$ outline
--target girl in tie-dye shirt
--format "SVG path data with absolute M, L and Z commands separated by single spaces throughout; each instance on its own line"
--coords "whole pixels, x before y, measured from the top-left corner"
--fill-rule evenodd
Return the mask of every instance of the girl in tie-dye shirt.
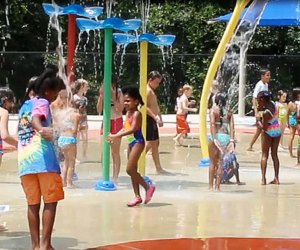
M 65 197 L 62 186 L 62 180 L 60 176 L 60 169 L 54 148 L 53 141 L 52 116 L 50 110 L 50 103 L 55 100 L 60 90 L 64 88 L 63 82 L 52 69 L 48 69 L 35 80 L 34 87 L 35 97 L 24 102 L 19 112 L 18 135 L 19 139 L 18 148 L 18 160 L 19 172 L 23 189 L 27 198 L 28 208 L 28 219 L 32 243 L 32 249 L 54 249 L 51 244 L 51 235 L 55 218 L 57 202 Z M 43 196 L 44 206 L 43 214 L 41 220 L 39 214 L 41 198 Z M 38 221 L 42 221 L 43 233 L 42 238 L 39 237 L 40 227 Z

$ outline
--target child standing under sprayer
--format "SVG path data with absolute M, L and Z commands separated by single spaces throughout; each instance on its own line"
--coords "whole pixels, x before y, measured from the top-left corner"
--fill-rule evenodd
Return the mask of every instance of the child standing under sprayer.
M 23 189 L 27 199 L 28 207 L 28 220 L 32 244 L 32 249 L 53 249 L 51 242 L 51 237 L 56 213 L 56 209 L 58 201 L 64 198 L 64 195 L 60 173 L 60 166 L 54 148 L 53 139 L 52 116 L 50 110 L 50 103 L 55 100 L 60 90 L 66 88 L 62 80 L 57 76 L 55 71 L 48 69 L 35 80 L 35 92 L 37 96 L 24 102 L 19 112 L 18 135 L 18 161 L 19 173 Z M 44 207 L 41 219 L 39 214 L 41 203 L 41 197 L 43 197 Z M 42 221 L 42 236 L 40 239 L 40 221 Z
M 142 199 L 140 194 L 139 185 L 141 185 L 146 190 L 145 204 L 149 203 L 152 198 L 153 194 L 155 190 L 155 186 L 151 185 L 148 185 L 142 177 L 137 171 L 138 167 L 138 161 L 145 147 L 145 141 L 142 132 L 142 115 L 138 108 L 140 105 L 144 105 L 142 98 L 137 87 L 128 87 L 123 89 L 124 101 L 124 106 L 127 111 L 124 129 L 115 134 L 108 135 L 107 140 L 113 143 L 117 140 L 124 136 L 127 136 L 129 144 L 128 145 L 128 159 L 126 172 L 130 175 L 135 197 L 132 201 L 127 204 L 129 207 L 133 207 L 142 203 Z
M 73 183 L 73 177 L 75 168 L 75 164 L 77 148 L 77 135 L 79 124 L 81 119 L 81 115 L 71 105 L 71 96 L 66 89 L 59 91 L 59 99 L 61 103 L 60 109 L 56 109 L 55 114 L 56 123 L 59 129 L 58 146 L 62 152 L 64 157 L 64 161 L 63 168 L 62 172 L 63 186 L 69 188 L 75 188 L 75 185 Z

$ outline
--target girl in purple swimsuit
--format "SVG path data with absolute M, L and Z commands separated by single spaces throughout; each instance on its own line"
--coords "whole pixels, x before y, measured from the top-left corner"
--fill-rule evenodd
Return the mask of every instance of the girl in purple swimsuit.
M 135 196 L 134 200 L 126 204 L 130 207 L 133 207 L 143 202 L 140 194 L 139 185 L 141 185 L 146 191 L 146 195 L 144 203 L 147 204 L 151 199 L 155 190 L 155 186 L 151 185 L 148 185 L 142 177 L 137 171 L 138 167 L 138 161 L 142 152 L 143 152 L 145 145 L 145 141 L 141 130 L 142 124 L 142 115 L 138 108 L 140 105 L 144 105 L 143 101 L 138 89 L 135 87 L 128 87 L 123 89 L 124 101 L 124 105 L 127 111 L 125 124 L 123 129 L 116 134 L 112 134 L 108 135 L 107 140 L 112 143 L 116 140 L 124 136 L 127 136 L 129 144 L 128 147 L 128 159 L 126 172 L 130 175 L 133 188 Z

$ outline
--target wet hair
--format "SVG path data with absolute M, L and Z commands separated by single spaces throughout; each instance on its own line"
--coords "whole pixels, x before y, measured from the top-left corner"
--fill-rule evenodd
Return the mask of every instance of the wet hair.
M 82 87 L 83 86 L 86 84 L 88 84 L 88 82 L 84 79 L 81 78 L 81 79 L 76 80 L 75 82 L 75 86 L 74 93 L 77 94 Z
M 220 124 L 222 127 L 223 121 L 222 117 L 223 118 L 225 114 L 224 115 L 224 110 L 226 106 L 226 98 L 225 94 L 221 93 L 217 93 L 216 95 L 215 93 L 215 103 L 220 109 Z
M 271 92 L 267 91 L 260 91 L 257 96 L 257 99 L 262 99 L 266 102 L 267 102 L 271 101 L 272 97 L 272 96 Z
M 27 84 L 26 90 L 25 94 L 21 103 L 23 103 L 20 105 L 23 105 L 25 101 L 29 100 L 30 99 L 29 95 L 32 90 L 35 94 L 35 82 L 38 77 L 39 76 L 34 76 L 30 78 Z
M 153 79 L 158 78 L 162 79 L 162 75 L 157 71 L 151 71 L 148 76 L 148 80 L 155 80 Z
M 292 100 L 293 102 L 298 100 L 298 96 L 300 93 L 300 88 L 296 87 L 298 88 L 294 88 L 292 91 Z
M 259 72 L 260 74 L 260 76 L 264 76 L 267 72 L 269 72 L 271 71 L 267 68 L 261 68 Z
M 35 81 L 34 87 L 34 91 L 38 96 L 43 97 L 45 94 L 47 90 L 58 90 L 58 91 L 66 88 L 66 87 L 63 81 L 60 77 L 56 75 L 56 71 L 52 69 L 48 68 L 39 76 L 37 78 Z
M 135 99 L 133 100 L 138 100 L 139 103 L 142 107 L 144 104 L 144 103 L 141 95 L 138 88 L 135 86 L 128 86 L 122 89 L 122 92 L 125 96 L 125 94 L 129 96 L 129 97 Z
M 14 94 L 12 90 L 10 88 L 6 87 L 0 87 L 0 107 L 3 107 L 3 105 L 5 101 L 9 101 L 13 102 L 14 100 Z
M 279 90 L 277 93 L 278 100 L 280 100 L 280 99 L 283 94 L 287 94 L 287 92 L 283 90 Z

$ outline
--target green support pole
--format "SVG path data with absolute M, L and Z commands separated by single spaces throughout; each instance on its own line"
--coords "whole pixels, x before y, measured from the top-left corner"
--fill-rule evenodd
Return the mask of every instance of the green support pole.
M 106 139 L 110 131 L 110 121 L 111 113 L 110 115 L 111 107 L 111 94 L 112 60 L 112 39 L 113 29 L 109 28 L 104 29 L 105 34 L 104 49 L 104 96 L 103 119 L 103 155 L 102 160 L 103 180 L 96 184 L 96 190 L 100 190 L 111 191 L 116 189 L 115 184 L 109 180 L 110 168 L 110 143 Z
M 109 181 L 110 158 L 110 143 L 106 139 L 106 138 L 110 132 L 110 119 L 111 113 L 110 115 L 111 107 L 111 86 L 112 64 L 112 29 L 104 29 L 105 33 L 104 52 L 105 50 L 104 57 L 104 98 L 103 121 L 103 127 L 104 131 L 103 136 L 103 181 Z

